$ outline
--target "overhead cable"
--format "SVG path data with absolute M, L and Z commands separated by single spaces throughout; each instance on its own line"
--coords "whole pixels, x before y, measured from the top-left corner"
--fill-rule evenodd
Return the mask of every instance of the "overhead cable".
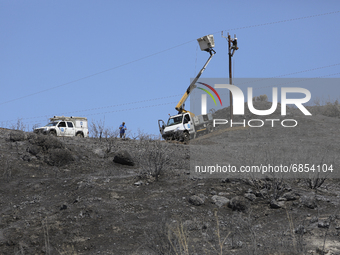
M 197 40 L 191 40 L 177 45 L 158 52 L 148 55 L 132 61 L 124 63 L 120 65 L 101 71 L 81 78 L 68 82 L 36 92 L 13 99 L 0 103 L 0 105 L 1 105 L 19 100 L 32 96 L 45 92 L 58 88 L 71 84 L 75 83 L 79 81 L 87 79 L 118 68 L 137 62 L 151 57 L 165 52 L 182 46 L 186 44 L 190 43 Z M 288 19 L 284 20 L 265 23 L 254 25 L 245 26 L 237 28 L 233 28 L 226 30 L 222 30 L 225 31 L 230 31 L 251 28 L 276 24 L 293 21 L 317 17 L 327 15 L 339 13 L 340 11 L 334 11 L 332 12 L 324 13 L 301 17 Z M 212 34 L 220 33 L 220 31 L 216 32 Z

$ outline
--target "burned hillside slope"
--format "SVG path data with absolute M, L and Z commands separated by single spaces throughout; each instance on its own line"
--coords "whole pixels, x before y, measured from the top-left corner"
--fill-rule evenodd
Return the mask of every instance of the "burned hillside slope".
M 319 150 L 332 156 L 337 170 L 339 161 L 334 155 L 340 154 L 339 148 L 338 119 L 321 116 L 305 117 L 297 116 L 298 125 L 295 130 L 278 127 L 221 129 L 192 141 L 187 145 L 159 141 L 81 138 L 57 138 L 10 130 L 0 130 L 0 160 L 1 192 L 0 237 L 0 254 L 186 254 L 216 254 L 216 250 L 226 254 L 316 254 L 321 252 L 331 254 L 339 254 L 340 218 L 340 188 L 337 179 L 324 179 L 312 174 L 309 178 L 281 178 L 277 176 L 232 178 L 228 175 L 218 178 L 195 177 L 190 173 L 191 151 L 198 147 L 207 148 L 212 145 L 221 145 L 230 164 L 254 164 L 265 160 L 269 162 L 280 162 L 298 154 L 304 156 Z M 114 162 L 116 155 L 126 155 L 122 151 L 127 151 L 134 165 L 125 165 Z M 308 145 L 309 150 L 295 149 L 298 144 Z

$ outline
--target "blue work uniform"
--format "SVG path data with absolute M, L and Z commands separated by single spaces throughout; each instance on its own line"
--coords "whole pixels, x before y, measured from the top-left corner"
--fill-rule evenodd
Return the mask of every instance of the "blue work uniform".
M 126 129 L 126 125 L 122 125 L 122 123 L 119 128 L 120 128 L 120 133 L 123 134 L 124 134 Z

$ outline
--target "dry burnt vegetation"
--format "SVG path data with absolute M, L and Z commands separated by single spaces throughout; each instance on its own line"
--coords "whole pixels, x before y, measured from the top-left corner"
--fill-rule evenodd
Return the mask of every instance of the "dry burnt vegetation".
M 228 178 L 209 179 L 193 177 L 190 173 L 190 147 L 225 141 L 226 154 L 232 164 L 267 162 L 276 163 L 292 160 L 298 154 L 306 159 L 334 163 L 336 171 L 339 164 L 339 118 L 316 115 L 311 119 L 302 116 L 293 108 L 288 113 L 299 121 L 299 127 L 278 133 L 271 127 L 260 129 L 234 129 L 220 128 L 215 132 L 192 141 L 188 144 L 167 143 L 145 136 L 141 139 L 131 139 L 123 140 L 103 135 L 93 138 L 59 138 L 12 130 L 0 129 L 0 195 L 0 254 L 198 254 L 340 254 L 340 188 L 337 179 L 322 178 L 316 175 L 305 178 L 286 179 L 276 175 L 260 179 L 248 175 L 238 179 Z M 296 149 L 298 144 L 308 145 L 308 150 Z M 225 109 L 214 113 L 223 116 L 229 111 Z M 271 144 L 285 141 L 279 149 Z M 321 157 L 311 157 L 318 150 Z

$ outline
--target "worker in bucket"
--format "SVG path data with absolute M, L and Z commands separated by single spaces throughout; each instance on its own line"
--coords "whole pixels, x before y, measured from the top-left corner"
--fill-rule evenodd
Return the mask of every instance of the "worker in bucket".
M 124 140 L 126 136 L 125 132 L 127 129 L 124 121 L 119 127 L 120 131 L 120 138 L 124 138 Z

